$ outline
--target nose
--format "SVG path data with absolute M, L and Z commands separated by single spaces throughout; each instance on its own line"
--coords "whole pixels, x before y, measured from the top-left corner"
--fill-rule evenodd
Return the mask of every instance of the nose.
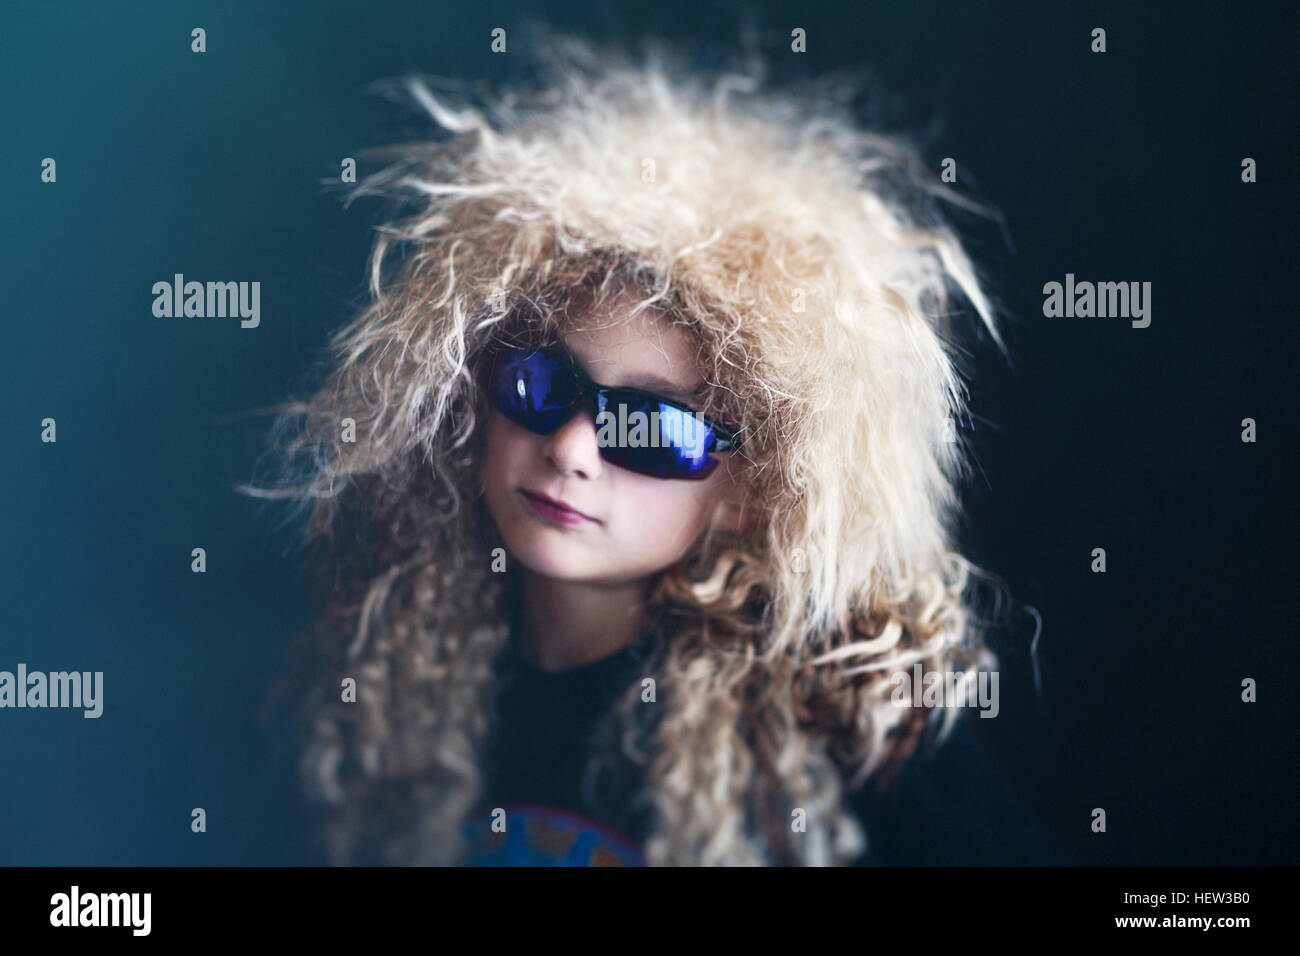
M 594 418 L 585 408 L 574 413 L 567 422 L 544 440 L 543 454 L 561 475 L 593 479 L 598 478 L 603 470 L 603 460 L 600 455 L 596 427 Z

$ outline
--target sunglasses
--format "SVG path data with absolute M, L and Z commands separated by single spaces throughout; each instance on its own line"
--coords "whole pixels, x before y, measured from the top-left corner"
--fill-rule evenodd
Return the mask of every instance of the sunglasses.
M 487 387 L 495 407 L 510 420 L 535 434 L 550 435 L 560 428 L 581 407 L 594 411 L 600 454 L 604 460 L 633 472 L 662 479 L 703 480 L 720 464 L 710 453 L 734 450 L 740 446 L 739 433 L 703 416 L 678 402 L 639 389 L 601 385 L 585 374 L 565 351 L 555 348 L 530 349 L 503 347 L 494 352 L 487 364 Z

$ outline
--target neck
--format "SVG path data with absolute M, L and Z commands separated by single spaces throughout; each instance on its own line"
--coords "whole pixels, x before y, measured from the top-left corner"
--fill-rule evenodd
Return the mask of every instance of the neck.
M 603 659 L 635 642 L 640 635 L 644 619 L 647 584 L 645 580 L 616 585 L 569 582 L 546 577 L 525 569 L 523 574 L 524 614 L 524 648 L 527 657 L 543 671 L 554 672 L 575 668 Z

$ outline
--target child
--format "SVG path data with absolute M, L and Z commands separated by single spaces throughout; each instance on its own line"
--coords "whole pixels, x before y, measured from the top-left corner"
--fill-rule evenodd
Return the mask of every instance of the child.
M 416 199 L 414 212 L 381 228 L 371 260 L 369 308 L 333 338 L 330 377 L 309 402 L 289 405 L 278 426 L 290 481 L 252 493 L 310 504 L 309 540 L 320 542 L 331 595 L 308 649 L 317 671 L 300 703 L 303 779 L 320 806 L 330 860 L 341 863 L 840 864 L 860 860 L 869 842 L 850 799 L 868 779 L 883 787 L 931 727 L 951 728 L 955 709 L 899 705 L 897 675 L 923 669 L 967 674 L 992 662 L 965 598 L 971 567 L 950 544 L 959 456 L 950 424 L 965 412 L 946 322 L 949 291 L 961 291 L 995 339 L 990 308 L 967 258 L 926 197 L 943 189 L 902 143 L 859 131 L 836 102 L 759 92 L 752 76 L 690 79 L 658 59 L 638 65 L 569 42 L 552 66 L 556 80 L 537 96 L 516 93 L 486 110 L 454 109 L 413 80 L 410 92 L 453 139 L 398 150 L 398 161 L 356 191 Z

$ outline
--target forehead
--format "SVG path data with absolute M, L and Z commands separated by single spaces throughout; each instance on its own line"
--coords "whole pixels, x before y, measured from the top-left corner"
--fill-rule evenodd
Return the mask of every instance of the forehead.
M 698 343 L 685 328 L 650 308 L 631 315 L 636 300 L 612 297 L 593 305 L 588 302 L 569 310 L 561 325 L 561 338 L 566 348 L 591 378 L 605 385 L 633 387 L 655 392 L 682 402 L 698 401 L 706 387 L 698 362 Z

